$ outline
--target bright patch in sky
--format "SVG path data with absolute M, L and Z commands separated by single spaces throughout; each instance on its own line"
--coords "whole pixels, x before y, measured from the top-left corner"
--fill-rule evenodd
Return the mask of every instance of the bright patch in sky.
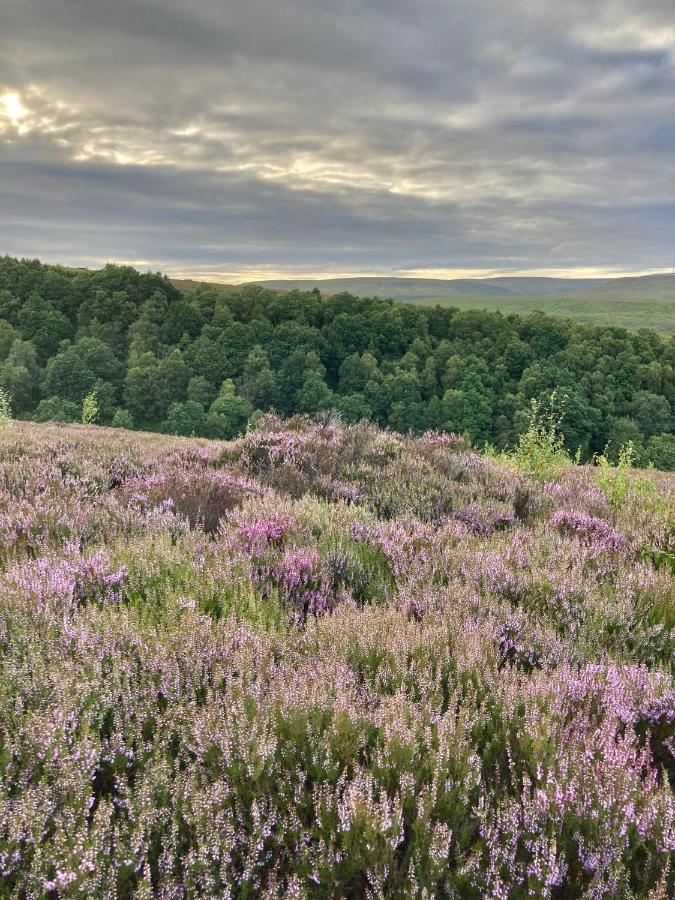
M 8 123 L 17 130 L 20 135 L 24 134 L 29 130 L 28 125 L 24 124 L 24 120 L 28 114 L 28 110 L 24 106 L 18 93 L 12 93 L 8 92 L 0 95 L 0 120 L 4 119 Z
M 675 235 L 675 34 L 672 0 L 511 0 L 391 0 L 387 3 L 290 0 L 192 0 L 118 0 L 113 4 L 68 0 L 0 0 L 0 252 L 70 263 L 130 259 L 158 260 L 170 272 L 230 273 L 239 281 L 251 273 L 352 274 L 564 272 L 569 274 L 666 270 L 672 264 Z

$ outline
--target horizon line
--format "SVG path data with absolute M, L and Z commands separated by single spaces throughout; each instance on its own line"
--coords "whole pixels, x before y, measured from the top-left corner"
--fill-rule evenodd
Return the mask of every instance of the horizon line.
M 130 266 L 145 272 L 159 272 L 171 279 L 238 286 L 247 284 L 280 281 L 305 281 L 318 282 L 342 279 L 424 279 L 432 281 L 487 280 L 502 278 L 544 278 L 568 280 L 606 280 L 639 277 L 675 275 L 674 267 L 620 269 L 607 266 L 518 268 L 459 268 L 423 267 L 355 270 L 320 270 L 285 269 L 274 264 L 231 268 L 199 265 L 177 266 L 175 262 L 163 259 L 107 259 L 91 256 L 79 257 L 68 262 L 6 251 L 3 255 L 19 259 L 36 259 L 43 264 L 94 271 L 101 269 L 107 265 Z
M 175 280 L 186 280 L 217 284 L 221 283 L 233 286 L 241 286 L 247 284 L 285 281 L 292 282 L 327 282 L 335 280 L 382 279 L 405 280 L 454 281 L 472 280 L 485 281 L 502 278 L 545 278 L 559 280 L 597 280 L 601 281 L 628 278 L 675 275 L 671 267 L 661 269 L 621 270 L 588 268 L 578 269 L 545 269 L 513 270 L 487 269 L 424 269 L 369 271 L 362 272 L 346 271 L 334 272 L 262 271 L 256 268 L 249 272 L 235 271 L 165 271 L 168 277 Z

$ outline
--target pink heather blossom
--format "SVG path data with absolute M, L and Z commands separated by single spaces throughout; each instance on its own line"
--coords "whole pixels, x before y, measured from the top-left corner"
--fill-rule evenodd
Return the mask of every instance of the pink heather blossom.
M 571 465 L 543 484 L 471 449 L 456 435 L 401 436 L 375 428 L 269 416 L 243 437 L 230 443 L 126 433 L 123 444 L 110 429 L 16 423 L 0 436 L 0 723 L 0 867 L 3 897 L 402 897 L 675 897 L 675 621 L 673 617 L 673 475 L 658 476 L 653 491 L 632 491 L 624 503 L 609 502 L 595 468 Z

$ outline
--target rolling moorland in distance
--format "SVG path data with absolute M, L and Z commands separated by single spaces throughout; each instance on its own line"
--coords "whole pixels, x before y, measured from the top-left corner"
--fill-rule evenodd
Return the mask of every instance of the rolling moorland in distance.
M 361 296 L 377 296 L 415 303 L 447 305 L 463 309 L 478 309 L 523 314 L 539 311 L 552 316 L 560 316 L 599 325 L 609 324 L 630 329 L 649 328 L 663 334 L 675 334 L 675 274 L 654 274 L 619 278 L 560 278 L 507 276 L 481 279 L 449 279 L 389 277 L 350 277 L 346 278 L 269 280 L 254 282 L 269 288 L 283 291 L 319 289 L 325 296 L 345 292 Z M 173 279 L 175 284 L 185 290 L 194 290 L 201 282 L 185 279 Z M 235 289 L 236 285 L 218 285 L 226 290 Z

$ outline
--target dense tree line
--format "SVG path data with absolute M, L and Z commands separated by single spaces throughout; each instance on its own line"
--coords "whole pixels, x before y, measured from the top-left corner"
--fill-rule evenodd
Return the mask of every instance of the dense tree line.
M 44 420 L 77 421 L 84 396 L 95 390 L 101 423 L 226 438 L 239 434 L 257 410 L 274 409 L 285 415 L 335 410 L 348 422 L 366 418 L 404 432 L 439 428 L 468 434 L 475 444 L 512 445 L 527 422 L 531 398 L 547 397 L 554 388 L 565 399 L 562 429 L 569 449 L 586 456 L 633 440 L 644 461 L 675 470 L 675 343 L 646 329 L 635 333 L 619 328 L 593 326 L 537 315 L 522 316 L 414 305 L 341 294 L 323 300 L 318 291 L 281 294 L 251 285 L 231 293 L 206 287 L 185 295 L 160 274 L 141 274 L 129 267 L 110 266 L 95 272 L 69 269 L 0 257 L 0 386 L 11 394 L 16 416 Z

